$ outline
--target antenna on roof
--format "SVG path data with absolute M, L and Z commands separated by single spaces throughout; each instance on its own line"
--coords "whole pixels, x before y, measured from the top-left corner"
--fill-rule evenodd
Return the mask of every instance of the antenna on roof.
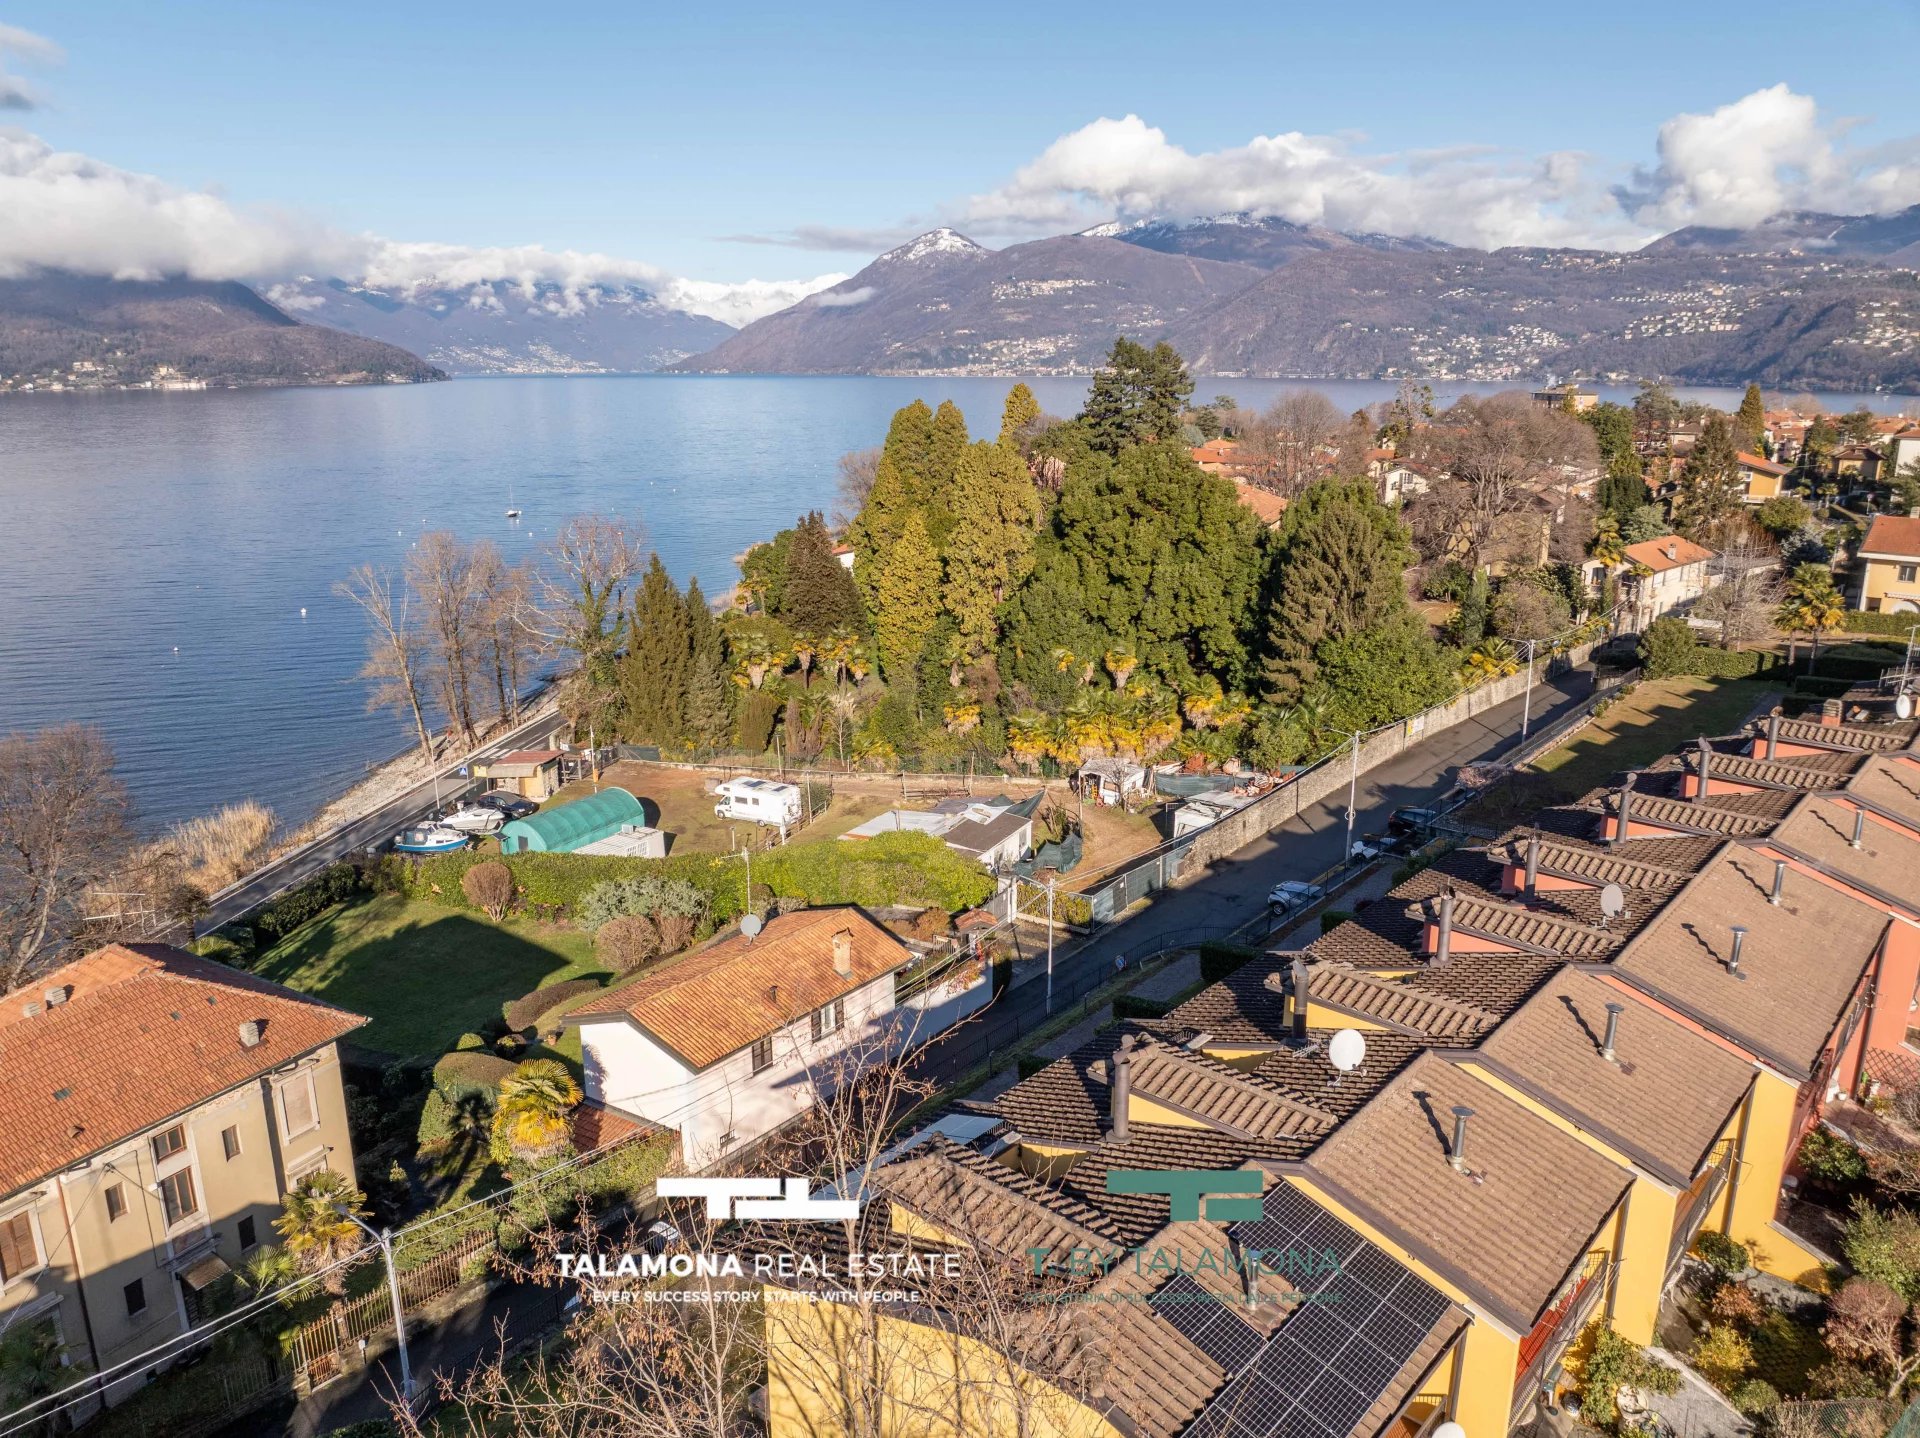
M 1343 1028 L 1334 1035 L 1329 1044 L 1327 1057 L 1337 1072 L 1333 1083 L 1338 1084 L 1338 1075 L 1354 1071 L 1364 1062 L 1367 1046 L 1364 1037 L 1357 1029 Z
M 739 923 L 740 931 L 746 938 L 750 942 L 762 932 L 764 925 L 763 921 L 757 913 L 750 912 L 742 916 Z
M 1609 882 L 1601 888 L 1599 902 L 1604 924 L 1626 913 L 1626 905 L 1624 892 L 1618 884 Z

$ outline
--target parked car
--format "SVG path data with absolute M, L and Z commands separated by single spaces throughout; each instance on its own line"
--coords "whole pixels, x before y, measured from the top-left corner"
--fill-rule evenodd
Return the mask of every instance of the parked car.
M 509 819 L 524 818 L 538 810 L 539 803 L 504 790 L 496 790 L 479 795 L 470 802 L 474 805 L 495 809 Z
M 1276 914 L 1294 913 L 1304 909 L 1323 897 L 1324 891 L 1320 885 L 1304 881 L 1283 881 L 1273 887 L 1268 896 L 1269 909 Z
M 1402 807 L 1394 810 L 1387 821 L 1390 832 L 1405 834 L 1413 834 L 1429 832 L 1434 828 L 1440 816 L 1437 810 L 1421 807 Z

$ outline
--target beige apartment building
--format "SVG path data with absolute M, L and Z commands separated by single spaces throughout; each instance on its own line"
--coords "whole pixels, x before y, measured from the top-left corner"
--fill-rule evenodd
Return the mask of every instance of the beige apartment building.
M 276 1242 L 272 1224 L 287 1189 L 321 1166 L 354 1173 L 337 1042 L 366 1019 L 167 945 L 110 945 L 37 979 L 0 1001 L 0 1333 L 24 1324 L 45 1324 L 64 1347 L 69 1362 L 101 1375 L 178 1334 L 208 1314 L 220 1282 L 261 1245 Z M 136 1363 L 99 1385 L 110 1402 L 143 1383 L 153 1365 Z

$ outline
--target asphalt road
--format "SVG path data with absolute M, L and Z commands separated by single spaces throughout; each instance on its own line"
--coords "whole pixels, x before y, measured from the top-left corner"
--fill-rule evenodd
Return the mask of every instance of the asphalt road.
M 449 796 L 467 783 L 456 771 L 477 759 L 493 757 L 524 746 L 527 741 L 548 731 L 555 720 L 552 710 L 545 710 L 473 754 L 452 762 L 440 771 L 438 789 L 431 777 L 364 818 L 333 832 L 255 872 L 240 884 L 218 895 L 198 927 L 202 933 L 242 916 L 337 861 L 383 840 L 433 811 L 439 802 L 435 795 Z

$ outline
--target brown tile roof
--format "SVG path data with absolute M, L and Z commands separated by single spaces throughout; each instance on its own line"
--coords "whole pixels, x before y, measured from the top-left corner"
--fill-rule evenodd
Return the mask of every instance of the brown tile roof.
M 1764 474 L 1776 477 L 1784 476 L 1791 472 L 1788 466 L 1778 464 L 1763 457 L 1745 452 L 1738 452 L 1736 458 L 1740 466 Z
M 1625 547 L 1623 552 L 1627 559 L 1645 566 L 1656 573 L 1700 562 L 1714 557 L 1714 552 L 1678 536 L 1668 535 Z
M 1278 1140 L 1315 1137 L 1333 1126 L 1332 1115 L 1296 1101 L 1258 1077 L 1249 1076 L 1217 1060 L 1152 1037 L 1137 1038 L 1130 1063 L 1132 1094 L 1191 1116 L 1213 1128 L 1255 1139 Z
M 1675 1186 L 1687 1187 L 1751 1084 L 1755 1070 L 1749 1062 L 1590 975 L 1564 968 L 1481 1044 L 1477 1053 L 1525 1090 Z M 1602 1057 L 1609 1001 L 1620 1003 L 1613 1063 Z
M 1797 755 L 1777 761 L 1717 752 L 1709 760 L 1709 799 L 1713 798 L 1712 785 L 1715 780 L 1724 779 L 1780 790 L 1804 791 L 1828 787 L 1837 775 L 1850 774 L 1863 760 L 1863 756 L 1852 751 L 1813 755 Z
M 1440 1043 L 1469 1042 L 1495 1025 L 1498 1016 L 1471 1004 L 1450 1000 L 1403 983 L 1335 964 L 1321 962 L 1308 969 L 1308 990 L 1311 1001 Z
M 1784 742 L 1811 744 L 1858 751 L 1890 751 L 1908 748 L 1920 726 L 1912 722 L 1878 725 L 1826 725 L 1814 720 L 1781 718 L 1778 725 L 1778 737 Z M 1763 752 L 1768 731 L 1764 719 L 1752 727 Z
M 1122 1245 L 1117 1230 L 1096 1208 L 937 1134 L 873 1173 L 873 1185 L 888 1199 L 971 1244 L 1023 1260 L 1029 1247 L 1065 1252 L 1078 1248 L 1104 1252 Z
M 1169 1203 L 1165 1194 L 1108 1194 L 1105 1179 L 1109 1170 L 1228 1169 L 1245 1167 L 1255 1158 L 1275 1160 L 1304 1153 L 1307 1143 L 1299 1141 L 1251 1146 L 1248 1140 L 1209 1129 L 1133 1123 L 1126 1141 L 1101 1144 L 1076 1161 L 1060 1179 L 1061 1187 L 1097 1209 L 1130 1243 L 1139 1244 L 1160 1231 L 1169 1220 Z
M 661 1132 L 656 1125 L 591 1100 L 584 1100 L 574 1109 L 569 1119 L 575 1151 L 584 1155 L 638 1137 Z
M 1848 1005 L 1889 921 L 1884 911 L 1811 881 L 1789 882 L 1783 905 L 1769 905 L 1774 861 L 1731 842 L 1613 961 L 1613 969 L 1638 987 L 1795 1076 L 1808 1076 Z M 1732 925 L 1746 926 L 1739 977 L 1727 971 Z
M 1710 803 L 1696 803 L 1635 792 L 1629 801 L 1629 821 L 1658 825 L 1682 832 L 1716 835 L 1744 835 L 1765 832 L 1788 805 L 1778 793 L 1759 795 L 1713 796 Z M 1609 826 L 1617 824 L 1620 791 L 1613 790 L 1604 798 L 1603 815 Z M 1764 806 L 1739 803 L 1748 799 L 1768 801 Z M 1753 812 L 1762 807 L 1776 811 L 1772 813 Z
M 1452 917 L 1455 931 L 1472 933 L 1540 955 L 1555 955 L 1569 959 L 1597 959 L 1614 951 L 1621 943 L 1620 933 L 1583 924 L 1523 905 L 1494 903 L 1462 895 L 1455 900 Z
M 1689 871 L 1631 859 L 1589 844 L 1566 844 L 1542 835 L 1538 848 L 1539 872 L 1601 886 L 1611 882 L 1625 889 L 1665 891 L 1678 887 L 1690 875 Z M 1531 840 L 1526 832 L 1518 831 L 1497 842 L 1492 852 L 1524 874 Z
M 755 939 L 735 933 L 672 965 L 606 992 L 604 996 L 567 1013 L 566 1024 L 625 1017 L 698 1071 L 911 961 L 914 955 L 897 938 L 854 906 L 797 911 L 772 918 Z M 843 932 L 851 936 L 850 976 L 839 975 L 834 966 L 834 936 Z
M 1849 778 L 1843 791 L 1900 818 L 1920 823 L 1920 766 L 1903 759 L 1876 756 Z
M 1906 559 L 1920 559 L 1920 517 L 1876 515 L 1871 522 L 1858 551 L 1861 557 L 1891 556 Z
M 1585 1255 L 1632 1180 L 1630 1175 L 1579 1140 L 1455 1065 L 1429 1053 L 1419 1058 L 1326 1140 L 1304 1166 L 1310 1181 L 1324 1183 L 1331 1197 L 1405 1245 L 1482 1302 L 1513 1329 L 1528 1331 Z M 1466 1173 L 1451 1168 L 1448 1152 L 1456 1104 L 1473 1109 L 1466 1136 Z
M 1856 883 L 1870 893 L 1911 913 L 1920 909 L 1920 838 L 1908 831 L 1877 821 L 1870 813 L 1861 827 L 1861 847 L 1851 846 L 1857 809 L 1822 796 L 1807 795 L 1759 847 L 1811 861 L 1816 867 Z M 1795 882 L 1817 882 L 1789 874 L 1787 884 L 1791 888 Z
M 113 944 L 60 967 L 0 1000 L 0 1177 L 0 1196 L 162 1123 L 206 1101 L 341 1038 L 369 1020 L 171 946 Z M 260 1023 L 260 1043 L 243 1045 L 239 1028 L 249 1020 Z M 44 995 L 65 990 L 64 1001 L 48 1008 Z
M 1288 960 L 1277 955 L 1251 960 L 1220 981 L 1207 987 L 1168 1013 L 1167 1021 L 1205 1033 L 1224 1044 L 1239 1043 L 1256 1046 L 1286 1042 L 1288 1035 L 1286 997 L 1268 986 L 1269 976 L 1284 969 Z

